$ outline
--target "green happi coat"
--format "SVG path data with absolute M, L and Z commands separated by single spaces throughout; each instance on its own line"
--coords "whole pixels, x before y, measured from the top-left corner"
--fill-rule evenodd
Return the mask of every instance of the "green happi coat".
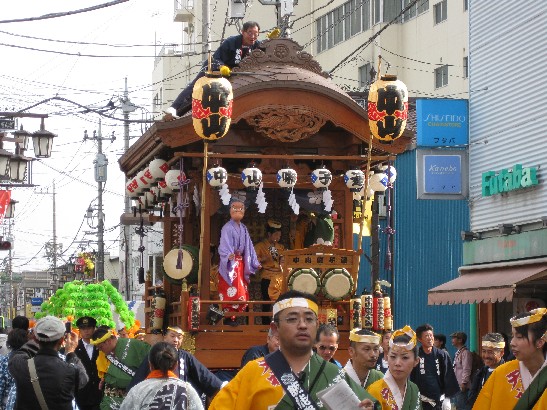
M 259 358 L 246 364 L 227 385 L 218 392 L 208 410 L 291 410 L 295 408 L 292 400 L 284 391 L 281 385 L 263 358 Z M 300 377 L 304 389 L 309 390 L 311 398 L 318 403 L 317 392 L 344 379 L 361 401 L 369 397 L 374 403 L 378 402 L 360 386 L 353 381 L 344 370 L 333 364 L 324 361 L 321 357 L 314 353 L 311 357 L 309 363 L 303 370 L 304 375 Z M 320 371 L 321 365 L 325 362 L 324 368 Z
M 146 343 L 136 339 L 119 338 L 113 353 L 118 360 L 134 372 L 135 372 L 147 356 L 151 346 Z M 110 363 L 104 377 L 105 388 L 126 389 L 133 377 L 121 369 Z M 105 393 L 100 406 L 101 410 L 105 410 L 118 409 L 124 397 L 122 396 L 109 396 Z

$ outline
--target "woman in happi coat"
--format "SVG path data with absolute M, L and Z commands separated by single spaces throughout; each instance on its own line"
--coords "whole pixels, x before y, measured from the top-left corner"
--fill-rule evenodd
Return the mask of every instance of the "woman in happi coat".
M 418 387 L 408 379 L 412 370 L 419 362 L 417 341 L 415 332 L 409 326 L 405 326 L 404 328 L 393 332 L 389 344 L 389 352 L 387 356 L 388 369 L 383 379 L 377 381 L 368 387 L 367 391 L 380 402 L 382 410 L 411 410 L 422 409 Z
M 541 410 L 547 409 L 547 308 L 538 308 L 526 313 L 520 314 L 510 319 L 512 330 L 511 348 L 516 359 L 501 365 L 494 370 L 481 390 L 473 408 L 479 410 L 509 409 L 522 410 L 526 409 Z
M 203 406 L 198 394 L 190 384 L 178 378 L 174 372 L 178 364 L 178 353 L 173 346 L 165 342 L 159 342 L 152 347 L 149 353 L 149 361 L 151 371 L 145 380 L 139 383 L 130 391 L 123 401 L 120 410 L 132 410 L 136 409 L 147 410 L 204 410 Z

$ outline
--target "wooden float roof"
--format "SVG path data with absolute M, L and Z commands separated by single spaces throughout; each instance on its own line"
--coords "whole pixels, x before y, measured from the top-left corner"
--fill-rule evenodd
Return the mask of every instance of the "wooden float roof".
M 367 111 L 330 79 L 316 60 L 292 39 L 266 39 L 262 44 L 262 49 L 255 50 L 243 60 L 230 79 L 233 88 L 234 98 L 232 124 L 226 136 L 217 142 L 217 146 L 230 143 L 231 138 L 237 145 L 242 143 L 241 133 L 245 130 L 294 147 L 326 130 L 335 131 L 337 140 L 342 135 L 368 147 L 370 139 Z M 174 121 L 156 121 L 128 150 L 119 160 L 121 170 L 129 176 L 133 175 L 147 164 L 156 156 L 168 160 L 174 157 L 177 151 L 185 151 L 191 145 L 203 145 L 201 139 L 194 131 L 190 112 Z M 390 144 L 385 144 L 373 139 L 372 156 L 394 155 L 405 151 L 413 133 L 406 130 L 404 135 Z M 202 151 L 199 147 L 194 147 L 197 152 Z M 253 140 L 250 145 L 257 142 Z

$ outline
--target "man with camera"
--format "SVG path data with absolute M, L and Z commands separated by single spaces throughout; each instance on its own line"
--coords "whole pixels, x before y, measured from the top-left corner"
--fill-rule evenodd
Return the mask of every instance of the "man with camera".
M 37 321 L 33 334 L 39 346 L 35 356 L 31 353 L 33 349 L 22 348 L 14 352 L 8 363 L 8 370 L 15 380 L 17 388 L 16 410 L 24 410 L 43 409 L 72 410 L 76 391 L 86 385 L 88 378 L 86 371 L 80 360 L 74 352 L 78 342 L 78 335 L 74 332 L 66 332 L 65 324 L 58 318 L 51 316 L 47 316 Z M 65 356 L 64 360 L 58 351 L 64 343 Z M 34 344 L 32 340 L 26 343 Z

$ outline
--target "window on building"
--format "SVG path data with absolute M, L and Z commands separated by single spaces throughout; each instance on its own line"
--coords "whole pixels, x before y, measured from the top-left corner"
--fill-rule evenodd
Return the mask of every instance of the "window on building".
M 362 25 L 361 21 L 362 17 L 361 9 L 364 5 L 356 0 L 352 0 L 346 4 L 346 15 L 350 15 L 348 20 L 349 22 L 349 30 L 346 30 L 346 38 L 357 34 L 361 31 Z
M 358 68 L 358 74 L 359 88 L 361 88 L 365 87 L 369 84 L 371 83 L 371 79 L 370 72 L 371 68 L 371 64 L 370 62 L 363 65 Z
M 417 13 L 418 15 L 428 10 L 429 10 L 429 0 L 418 0 L 417 5 Z
M 435 24 L 438 24 L 447 19 L 447 0 L 443 0 L 434 5 L 434 18 Z
M 468 73 L 469 75 L 468 68 L 468 57 L 466 56 L 467 57 L 463 57 L 463 76 L 464 78 L 468 78 Z
M 463 0 L 463 10 L 466 11 L 468 10 L 468 0 Z
M 317 47 L 317 52 L 319 53 L 327 49 L 327 32 L 326 27 L 327 17 L 326 15 L 316 20 L 316 25 Z
M 383 21 L 387 23 L 391 21 L 397 17 L 402 10 L 402 5 L 401 0 L 383 0 Z
M 372 0 L 373 10 L 373 16 L 372 14 L 373 20 L 373 25 L 380 23 L 382 20 L 382 1 L 380 0 Z
M 363 31 L 370 29 L 371 25 L 371 5 L 370 0 L 364 0 L 361 7 L 362 9 L 362 25 Z
M 415 17 L 417 13 L 417 5 L 415 4 L 409 8 L 404 14 L 403 17 L 403 21 L 405 22 Z M 407 7 L 413 0 L 403 0 L 403 9 Z
M 344 18 L 343 7 L 338 7 L 330 13 L 331 17 L 331 24 L 333 24 L 332 34 L 333 34 L 332 42 L 332 46 L 338 44 L 344 40 L 344 24 L 345 20 Z
M 436 68 L 434 72 L 435 78 L 435 88 L 440 88 L 444 86 L 448 85 L 448 65 L 443 65 L 443 66 Z

